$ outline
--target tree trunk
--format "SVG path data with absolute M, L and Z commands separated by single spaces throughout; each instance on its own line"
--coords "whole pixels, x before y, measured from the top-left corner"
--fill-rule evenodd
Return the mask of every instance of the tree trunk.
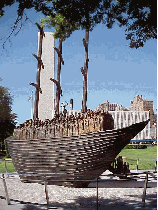
M 56 114 L 59 115 L 59 109 L 60 95 L 60 88 L 59 90 L 58 86 L 56 86 Z M 58 55 L 58 60 L 57 75 L 57 81 L 60 86 L 60 81 L 61 67 L 61 63 L 62 57 Z M 59 41 L 59 48 L 58 49 L 61 55 L 62 55 L 62 42 L 60 38 Z
M 36 62 L 38 62 L 37 66 L 37 70 L 36 83 L 38 88 L 36 88 L 35 92 L 35 96 L 34 111 L 34 117 L 32 118 L 37 119 L 38 119 L 38 110 L 39 96 L 40 80 L 41 65 L 39 61 Z M 39 43 L 38 50 L 38 58 L 42 59 L 41 58 L 42 52 L 42 46 L 43 32 L 43 28 L 41 28 L 40 33 Z
M 89 62 L 88 55 L 88 48 L 89 34 L 89 30 L 86 30 L 85 35 L 85 39 L 83 39 L 83 43 L 85 47 L 85 58 L 84 69 L 83 71 L 81 70 L 83 74 L 84 78 L 83 85 L 83 95 L 82 108 L 82 112 L 86 112 L 87 110 L 87 82 L 88 66 L 88 60 Z

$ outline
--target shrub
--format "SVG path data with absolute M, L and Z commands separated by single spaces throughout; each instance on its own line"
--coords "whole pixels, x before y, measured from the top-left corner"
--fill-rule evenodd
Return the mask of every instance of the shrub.
M 125 149 L 146 149 L 147 147 L 147 145 L 140 145 L 136 144 L 138 145 L 126 145 Z

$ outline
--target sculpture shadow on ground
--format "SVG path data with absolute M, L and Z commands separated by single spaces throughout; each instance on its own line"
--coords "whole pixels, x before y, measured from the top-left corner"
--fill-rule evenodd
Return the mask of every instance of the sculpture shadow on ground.
M 147 210 L 148 209 L 156 210 L 157 208 L 157 195 L 155 194 L 148 194 L 150 195 L 146 195 L 146 202 L 144 207 L 142 207 L 142 202 L 135 200 L 136 196 L 140 200 L 141 200 L 141 196 L 133 195 L 129 196 L 134 198 L 132 199 L 128 200 L 125 201 L 120 198 L 116 197 L 117 198 L 109 199 L 99 198 L 98 201 L 98 210 L 126 210 L 143 209 Z M 52 202 L 50 201 L 48 210 L 54 209 L 63 210 L 96 210 L 97 208 L 97 204 L 95 195 L 90 197 L 80 197 L 76 199 L 71 200 L 70 202 Z M 11 199 L 11 205 L 8 206 L 10 210 L 14 209 L 21 210 L 42 210 L 47 209 L 47 205 L 46 204 L 42 204 L 27 202 Z M 0 196 L 0 199 L 6 199 L 2 196 Z M 6 206 L 7 208 L 7 204 L 6 202 Z M 22 204 L 23 206 L 20 205 Z
M 142 202 L 136 201 L 135 196 L 132 197 L 134 198 L 128 201 L 128 200 L 125 201 L 120 198 L 107 199 L 103 198 L 99 198 L 98 201 L 98 210 L 125 210 L 144 209 L 157 209 L 157 195 L 155 194 L 149 194 L 151 195 L 147 195 L 146 198 L 147 202 L 146 202 L 144 207 L 142 209 Z M 97 208 L 97 206 L 96 197 L 90 197 L 86 198 L 84 197 L 80 197 L 75 200 L 75 202 L 69 203 L 50 203 L 50 207 L 61 207 L 65 210 L 65 209 L 68 210 L 72 209 L 73 210 L 96 210 Z M 139 197 L 141 201 L 141 196 L 137 196 L 137 198 Z

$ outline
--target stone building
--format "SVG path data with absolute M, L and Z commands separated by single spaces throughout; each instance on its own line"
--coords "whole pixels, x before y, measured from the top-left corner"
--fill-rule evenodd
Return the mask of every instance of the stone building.
M 105 103 L 99 105 L 96 110 L 101 110 L 108 111 L 112 116 L 114 120 L 114 129 L 118 129 L 129 126 L 136 123 L 144 121 L 148 119 L 149 119 L 149 109 L 152 110 L 153 110 L 153 108 L 150 103 L 139 104 L 138 103 L 136 107 L 136 104 L 139 100 L 139 96 L 137 97 L 135 97 L 130 108 L 132 110 L 129 110 L 121 105 L 121 104 L 119 105 L 115 103 L 114 104 L 110 103 L 109 103 L 108 99 Z M 138 140 L 145 139 L 150 139 L 151 137 L 150 121 L 147 126 L 138 134 L 137 135 L 134 139 L 140 139 Z M 144 110 L 143 108 L 140 108 L 144 106 Z M 141 98 L 140 100 L 142 101 Z M 150 112 L 151 114 L 151 111 Z
M 105 103 L 101 104 L 99 104 L 99 106 L 95 109 L 98 110 L 104 109 L 104 111 L 127 111 L 129 110 L 121 105 L 123 104 L 119 104 L 119 105 L 116 103 L 111 103 L 107 100 Z
M 133 100 L 132 102 L 131 100 L 131 104 L 129 108 L 130 111 L 150 111 L 150 125 L 152 128 L 154 121 L 154 114 L 153 105 L 153 101 L 148 101 L 145 99 L 143 99 L 142 95 L 140 96 L 138 95 L 134 97 Z
M 101 104 L 99 104 L 99 105 L 96 109 L 96 110 L 100 110 L 103 109 L 105 111 L 122 111 L 124 109 L 122 105 L 121 104 L 119 105 L 116 103 L 111 103 L 107 100 L 105 103 Z

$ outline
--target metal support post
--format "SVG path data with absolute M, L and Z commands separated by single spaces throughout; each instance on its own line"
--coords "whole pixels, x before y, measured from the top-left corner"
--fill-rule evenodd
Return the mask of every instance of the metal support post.
M 44 179 L 45 191 L 47 204 L 47 210 L 49 209 L 49 198 L 48 193 L 47 184 L 46 177 L 44 177 Z
M 97 188 L 97 196 L 96 205 L 96 209 L 98 210 L 98 177 L 97 180 L 97 184 L 96 182 Z
M 6 200 L 8 205 L 10 204 L 10 200 L 9 197 L 6 183 L 5 179 L 4 174 L 2 174 L 3 182 L 6 196 Z
M 6 159 L 3 161 L 5 161 L 5 165 L 6 173 L 8 173 L 8 167 L 7 169 Z M 9 175 L 8 176 L 9 178 Z
M 137 166 L 136 170 L 138 171 L 138 168 L 139 158 L 137 158 Z
M 157 168 L 157 159 L 156 157 L 155 168 L 155 172 Z
M 142 207 L 146 206 L 145 205 L 145 199 L 147 186 L 148 180 L 148 172 L 146 175 L 146 179 L 145 180 L 143 193 L 142 198 Z

